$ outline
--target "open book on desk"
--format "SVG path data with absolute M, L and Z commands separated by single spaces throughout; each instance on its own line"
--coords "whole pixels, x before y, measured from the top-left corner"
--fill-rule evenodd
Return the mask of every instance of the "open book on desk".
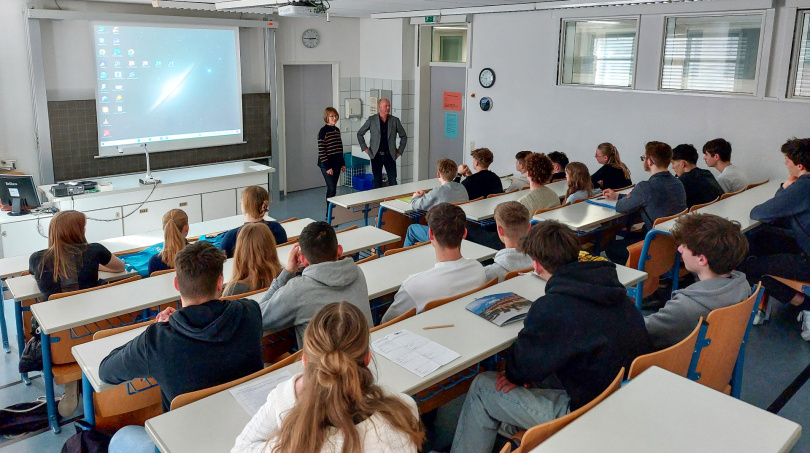
M 598 197 L 596 198 L 584 200 L 588 203 L 604 207 L 615 210 L 616 206 L 618 200 L 610 200 L 604 197 Z
M 487 320 L 499 326 L 501 326 L 522 320 L 526 317 L 531 306 L 532 302 L 514 293 L 511 292 L 507 293 L 498 293 L 482 297 L 474 300 L 466 306 L 466 309 Z

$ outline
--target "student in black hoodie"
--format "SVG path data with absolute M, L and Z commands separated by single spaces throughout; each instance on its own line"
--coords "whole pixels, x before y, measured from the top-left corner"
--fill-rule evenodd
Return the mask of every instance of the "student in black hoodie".
M 505 373 L 485 372 L 477 376 L 468 392 L 458 423 L 452 448 L 453 453 L 492 452 L 498 428 L 502 422 L 524 429 L 555 419 L 586 404 L 607 388 L 622 367 L 628 367 L 634 358 L 651 350 L 650 342 L 641 313 L 636 308 L 618 279 L 614 264 L 605 261 L 578 262 L 579 242 L 575 232 L 555 221 L 547 221 L 534 225 L 521 240 L 519 250 L 532 258 L 534 269 L 547 283 L 544 295 L 533 304 L 516 341 L 509 350 Z
M 178 310 L 169 307 L 158 315 L 155 323 L 151 325 L 139 336 L 127 344 L 112 351 L 101 363 L 99 373 L 102 380 L 115 385 L 139 378 L 153 378 L 160 384 L 163 410 L 168 412 L 171 400 L 181 394 L 214 386 L 248 375 L 263 368 L 261 349 L 262 327 L 261 311 L 257 302 L 247 299 L 224 301 L 217 299 L 222 291 L 224 254 L 208 242 L 201 241 L 189 245 L 175 255 L 176 270 L 175 285 L 180 293 L 182 307 Z M 130 426 L 118 431 L 110 446 L 110 451 L 138 451 L 138 447 L 146 443 L 145 451 L 154 451 L 154 446 L 148 447 L 148 437 L 142 427 Z

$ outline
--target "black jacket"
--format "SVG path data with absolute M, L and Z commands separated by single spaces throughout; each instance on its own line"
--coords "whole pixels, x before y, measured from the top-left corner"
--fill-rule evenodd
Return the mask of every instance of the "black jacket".
M 465 178 L 461 183 L 467 191 L 470 201 L 482 197 L 486 197 L 491 194 L 498 194 L 503 193 L 503 184 L 501 180 L 495 173 L 488 170 L 482 170 Z M 458 183 L 461 178 L 457 176 L 454 181 Z
M 708 170 L 698 168 L 694 168 L 690 171 L 684 173 L 678 177 L 685 189 L 687 207 L 690 208 L 697 204 L 702 204 L 712 202 L 725 193 L 712 173 Z
M 623 170 L 609 164 L 605 164 L 591 176 L 592 181 L 594 188 L 598 188 L 603 190 L 608 188 L 614 190 L 624 188 L 632 185 L 631 179 L 625 176 Z
M 515 384 L 536 384 L 555 374 L 571 399 L 570 407 L 572 411 L 586 404 L 607 388 L 622 367 L 628 367 L 634 358 L 652 350 L 642 315 L 627 295 L 625 287 L 619 282 L 614 264 L 607 262 L 578 262 L 562 266 L 548 281 L 545 294 L 533 304 L 516 341 L 511 348 L 506 367 L 506 377 Z
M 99 372 L 102 380 L 111 384 L 119 384 L 137 378 L 154 378 L 161 387 L 163 411 L 168 411 L 173 398 L 181 394 L 214 386 L 234 380 L 262 369 L 263 365 L 261 348 L 262 328 L 261 310 L 255 301 L 244 299 L 230 301 L 213 300 L 200 305 L 185 307 L 172 314 L 168 322 L 156 323 L 150 326 L 139 336 L 127 344 L 112 351 L 101 363 Z

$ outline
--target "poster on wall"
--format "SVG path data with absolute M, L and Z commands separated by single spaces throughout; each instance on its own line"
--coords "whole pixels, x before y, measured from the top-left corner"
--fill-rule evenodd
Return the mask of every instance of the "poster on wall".
M 459 116 L 455 113 L 445 113 L 445 131 L 444 135 L 448 138 L 458 138 L 458 120 Z
M 462 93 L 458 92 L 443 91 L 443 109 L 445 110 L 462 111 Z

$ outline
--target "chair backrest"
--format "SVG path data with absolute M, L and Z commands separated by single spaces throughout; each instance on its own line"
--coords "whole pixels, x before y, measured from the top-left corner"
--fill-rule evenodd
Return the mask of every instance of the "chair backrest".
M 167 269 L 163 270 L 160 270 L 152 272 L 152 273 L 148 276 L 153 277 L 177 271 L 174 269 Z
M 530 272 L 534 270 L 533 266 L 527 268 L 508 272 L 504 277 L 504 281 L 509 280 L 520 275 L 521 274 Z
M 708 314 L 705 324 L 705 337 L 699 338 L 695 353 L 699 355 L 697 363 L 691 366 L 690 375 L 700 376 L 695 381 L 721 392 L 727 392 L 736 361 L 757 300 L 761 283 L 748 298 L 741 302 L 731 306 L 713 310 Z M 705 345 L 704 339 L 710 343 Z
M 378 212 L 377 227 L 383 230 L 399 236 L 402 240 L 384 246 L 380 248 L 386 251 L 402 247 L 404 243 L 404 239 L 407 234 L 408 227 L 414 223 L 412 219 L 398 212 L 380 206 Z M 389 197 L 383 201 L 395 200 L 400 197 Z
M 638 242 L 627 247 L 629 254 L 628 260 L 625 265 L 630 268 L 642 270 L 648 274 L 647 278 L 643 283 L 643 289 L 641 298 L 646 297 L 652 294 L 658 289 L 660 277 L 668 272 L 673 266 L 677 252 L 677 246 L 672 236 L 667 234 L 656 234 L 651 231 L 647 236 L 653 235 L 653 238 Z M 646 240 L 650 240 L 647 252 L 648 259 L 640 262 L 644 244 Z
M 101 330 L 93 334 L 93 340 L 97 340 L 114 335 L 146 326 L 153 324 L 156 321 L 152 320 L 146 321 L 134 324 L 109 329 Z
M 685 338 L 676 344 L 662 350 L 637 357 L 632 363 L 629 370 L 628 379 L 632 379 L 636 377 L 644 371 L 652 366 L 656 366 L 683 377 L 687 376 L 691 360 L 703 320 L 701 316 L 694 330 Z
M 621 188 L 615 189 L 614 192 L 618 192 L 623 191 L 629 189 L 631 189 L 636 185 L 632 184 L 631 185 Z
M 126 283 L 139 280 L 141 279 L 140 275 L 135 275 L 127 278 L 103 285 L 98 286 L 84 289 L 67 292 L 53 294 L 49 297 L 49 301 L 84 293 L 110 287 L 115 286 Z
M 177 396 L 171 401 L 170 410 L 174 410 L 206 397 L 233 387 L 266 374 L 287 366 L 297 361 L 302 354 L 302 349 L 285 358 L 262 370 L 253 373 L 249 375 L 220 385 L 182 394 Z
M 735 192 L 724 193 L 724 194 L 720 196 L 720 200 L 723 200 L 734 195 L 741 193 L 746 190 L 745 188 Z
M 556 419 L 533 427 L 526 431 L 521 441 L 520 451 L 527 453 L 538 446 L 547 439 L 572 422 L 594 407 L 613 393 L 620 388 L 625 372 L 625 368 L 621 368 L 615 379 L 601 394 L 585 405 L 576 410 Z
M 508 192 L 504 191 L 504 192 L 496 194 L 490 194 L 485 198 L 494 198 L 500 196 L 516 191 L 517 190 L 512 190 L 514 191 Z
M 385 257 L 408 250 L 419 247 L 424 246 L 431 243 L 429 241 L 425 241 L 425 242 L 418 243 L 411 246 L 393 249 L 392 249 L 385 251 L 384 255 L 383 256 Z
M 553 207 L 544 209 L 539 209 L 535 211 L 533 215 L 537 215 L 543 213 L 555 210 L 560 209 L 569 205 L 571 203 L 566 202 L 558 206 Z
M 425 306 L 424 311 L 428 311 L 432 309 L 436 308 L 465 296 L 487 288 L 494 285 L 498 283 L 498 278 L 496 277 L 478 287 L 470 290 L 463 293 L 448 297 L 440 299 L 429 301 Z
M 484 197 L 483 196 L 472 200 L 469 200 L 464 202 L 454 203 L 457 207 L 458 206 L 474 202 L 479 201 L 484 199 Z M 496 195 L 500 195 L 502 194 L 498 194 Z
M 562 181 L 564 181 L 567 179 L 563 178 L 557 178 L 559 179 L 554 179 L 549 183 L 554 183 Z
M 279 222 L 281 224 L 287 223 L 298 220 L 298 218 L 297 217 L 293 217 Z
M 672 219 L 676 218 L 689 212 L 688 209 L 686 209 L 674 215 L 659 218 L 654 221 L 653 224 L 655 226 L 662 223 Z
M 345 232 L 356 229 L 360 228 L 359 227 L 358 225 L 354 225 L 338 231 L 336 231 L 336 235 L 337 234 Z
M 710 205 L 715 203 L 721 199 L 719 196 L 717 198 L 711 201 L 706 203 L 693 205 L 689 210 L 690 213 L 702 208 Z
M 363 259 L 356 261 L 355 264 L 359 264 L 357 265 L 367 262 L 372 261 L 380 257 L 379 256 L 376 252 L 373 252 L 371 255 Z
M 369 332 L 374 332 L 376 331 L 414 316 L 416 315 L 416 308 L 411 308 L 411 309 L 393 319 L 379 325 L 371 328 Z
M 769 182 L 769 178 L 765 180 L 760 182 L 754 183 L 749 184 L 745 189 L 746 190 L 748 190 L 764 184 Z
M 220 297 L 220 300 L 233 300 L 240 299 L 244 298 L 267 291 L 270 287 L 267 287 L 243 293 L 238 294 L 234 294 L 229 296 Z

